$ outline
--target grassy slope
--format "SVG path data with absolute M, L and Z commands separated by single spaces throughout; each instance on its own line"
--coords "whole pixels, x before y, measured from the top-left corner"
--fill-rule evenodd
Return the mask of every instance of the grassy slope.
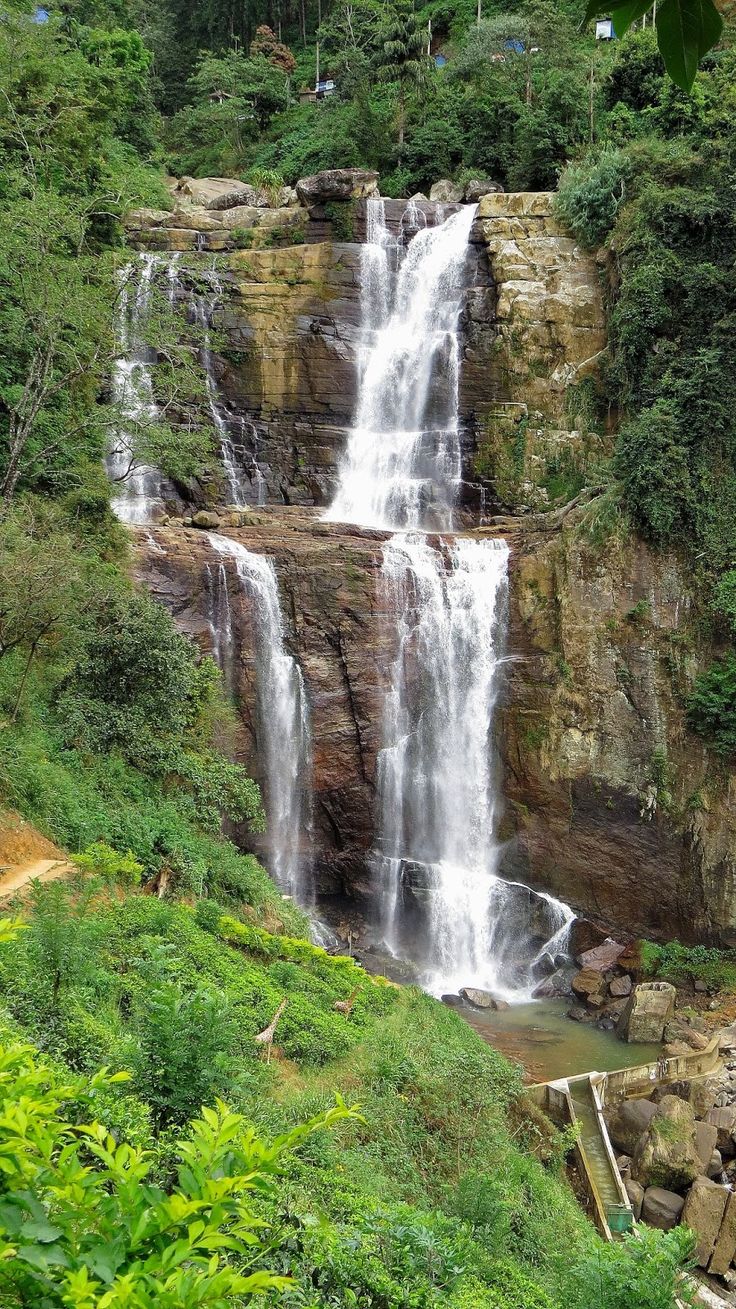
M 0 955 L 0 988 L 11 1016 L 34 1042 L 77 1067 L 138 1067 L 139 1015 L 156 976 L 164 975 L 185 993 L 205 984 L 228 1019 L 220 1091 L 270 1134 L 330 1104 L 336 1091 L 363 1106 L 364 1125 L 349 1124 L 315 1138 L 291 1168 L 277 1201 L 264 1212 L 286 1242 L 285 1253 L 272 1255 L 296 1276 L 295 1305 L 435 1305 L 456 1295 L 458 1305 L 547 1305 L 546 1297 L 525 1283 L 528 1276 L 552 1293 L 576 1252 L 583 1253 L 595 1239 L 566 1187 L 532 1155 L 531 1144 L 549 1153 L 549 1134 L 518 1110 L 519 1080 L 516 1070 L 478 1038 L 457 1015 L 413 989 L 399 989 L 368 977 L 350 960 L 332 959 L 302 941 L 275 937 L 225 919 L 214 935 L 198 925 L 192 910 L 139 895 L 98 901 L 84 921 L 82 955 L 87 960 L 53 1005 L 39 944 L 43 933 L 38 925 Z M 139 1099 L 128 1096 L 110 1111 L 114 1121 L 145 1140 L 150 1126 L 147 1106 L 139 1101 L 146 1079 L 132 1083 Z M 252 1036 L 266 1025 L 284 995 L 289 1001 L 279 1028 L 277 1056 L 267 1065 Z M 174 1147 L 175 1129 L 167 1129 L 155 1144 L 164 1169 Z M 358 984 L 361 988 L 349 1020 L 333 1008 Z M 222 941 L 221 932 L 245 939 L 237 948 Z M 510 1299 L 493 1299 L 489 1287 L 505 1287 Z

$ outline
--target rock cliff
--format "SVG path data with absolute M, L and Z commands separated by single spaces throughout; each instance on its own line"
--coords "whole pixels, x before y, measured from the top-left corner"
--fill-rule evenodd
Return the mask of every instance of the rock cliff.
M 462 503 L 470 519 L 512 514 L 496 525 L 512 543 L 508 678 L 499 734 L 507 795 L 505 872 L 558 895 L 611 929 L 692 940 L 736 937 L 736 791 L 684 726 L 682 696 L 707 657 L 697 630 L 697 606 L 684 565 L 610 529 L 598 499 L 566 509 L 610 447 L 611 434 L 590 429 L 589 387 L 606 340 L 599 268 L 557 227 L 548 195 L 487 195 L 481 199 L 472 235 L 461 337 L 460 417 L 464 455 Z M 185 287 L 215 250 L 223 293 L 215 312 L 217 380 L 243 468 L 257 456 L 270 504 L 223 530 L 252 550 L 274 556 L 288 624 L 288 642 L 302 666 L 313 715 L 316 866 L 320 891 L 369 897 L 375 770 L 381 726 L 381 695 L 388 658 L 378 579 L 382 535 L 320 523 L 314 507 L 329 502 L 355 401 L 364 199 L 250 210 L 250 238 L 223 223 L 228 211 L 202 210 L 218 227 L 166 228 L 159 216 L 131 228 L 138 245 L 185 252 L 176 267 Z M 138 573 L 205 649 L 212 648 L 212 568 L 219 565 L 204 533 L 178 523 L 140 535 Z M 243 721 L 238 753 L 257 776 L 252 615 L 230 576 L 237 658 L 233 684 Z M 386 201 L 387 222 L 405 238 L 451 211 L 448 205 Z M 233 249 L 233 231 L 247 248 Z

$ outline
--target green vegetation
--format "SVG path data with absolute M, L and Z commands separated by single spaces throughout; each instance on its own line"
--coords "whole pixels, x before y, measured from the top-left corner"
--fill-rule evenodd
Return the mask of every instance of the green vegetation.
M 736 211 L 733 204 L 734 130 L 734 54 L 732 46 L 706 59 L 689 98 L 665 81 L 652 30 L 635 32 L 626 39 L 602 89 L 608 137 L 562 174 L 557 209 L 585 245 L 608 244 L 610 249 L 609 298 L 610 342 L 600 401 L 620 414 L 620 428 L 613 465 L 617 491 L 631 525 L 657 547 L 680 549 L 690 560 L 706 621 L 721 656 L 697 679 L 686 705 L 689 725 L 721 756 L 731 759 L 736 751 L 736 695 L 734 688 L 733 564 L 736 557 L 736 491 L 735 380 L 728 360 L 736 315 Z
M 566 1144 L 522 1097 L 518 1072 L 476 1036 L 458 1015 L 413 989 L 402 989 L 367 976 L 351 959 L 335 959 L 304 942 L 248 934 L 226 916 L 211 915 L 206 929 L 192 909 L 139 894 L 120 897 L 89 879 L 69 889 L 58 883 L 36 891 L 24 930 L 0 923 L 0 987 L 7 1010 L 0 1020 L 0 1235 L 16 1252 L 0 1262 L 0 1285 L 7 1308 L 73 1305 L 75 1309 L 146 1309 L 169 1278 L 167 1304 L 227 1306 L 261 1286 L 295 1305 L 376 1309 L 487 1309 L 589 1309 L 593 1286 L 601 1309 L 619 1309 L 623 1286 L 636 1291 L 639 1309 L 670 1309 L 677 1269 L 685 1251 L 676 1237 L 659 1235 L 604 1248 L 557 1174 Z M 285 999 L 272 1053 L 255 1042 Z M 355 1005 L 347 1017 L 333 1006 L 357 989 Z M 211 1106 L 199 1113 L 198 1096 Z
M 642 944 L 642 963 L 647 976 L 662 978 L 680 984 L 698 980 L 713 988 L 730 990 L 736 988 L 736 952 L 729 950 L 721 950 L 700 945 L 689 947 L 674 941 L 661 946 L 647 941 Z

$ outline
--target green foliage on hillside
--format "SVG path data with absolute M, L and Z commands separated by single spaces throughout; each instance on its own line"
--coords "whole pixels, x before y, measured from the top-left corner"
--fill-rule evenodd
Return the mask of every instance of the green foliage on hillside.
M 724 645 L 733 638 L 731 580 L 736 552 L 736 380 L 730 361 L 736 317 L 736 208 L 733 189 L 736 152 L 734 75 L 736 56 L 732 47 L 707 60 L 688 98 L 665 80 L 652 31 L 639 31 L 625 40 L 604 90 L 609 140 L 563 173 L 558 202 L 560 215 L 586 245 L 608 244 L 611 254 L 609 278 L 609 353 L 604 372 L 604 400 L 619 416 L 620 428 L 613 464 L 625 510 L 637 531 L 658 547 L 680 549 L 690 561 L 714 641 Z M 723 757 L 736 754 L 736 702 L 733 683 L 734 650 L 727 650 L 697 681 L 687 702 L 688 723 Z
M 118 1273 L 142 1274 L 136 1254 L 146 1249 L 148 1277 L 177 1276 L 184 1260 L 196 1286 L 204 1265 L 187 1241 L 210 1240 L 200 1228 L 176 1227 L 167 1238 L 155 1238 L 157 1215 L 172 1214 L 177 1192 L 195 1196 L 208 1234 L 231 1230 L 236 1208 L 210 1208 L 212 1192 L 192 1189 L 220 1176 L 226 1197 L 248 1150 L 252 1172 L 279 1176 L 276 1185 L 247 1187 L 247 1209 L 261 1225 L 247 1254 L 235 1240 L 225 1246 L 227 1276 L 289 1277 L 279 1292 L 286 1304 L 369 1309 L 562 1309 L 590 1309 L 591 1288 L 601 1285 L 599 1309 L 620 1309 L 622 1286 L 637 1289 L 637 1309 L 670 1309 L 678 1259 L 674 1241 L 652 1233 L 644 1258 L 639 1241 L 615 1250 L 603 1247 L 557 1174 L 560 1159 L 551 1126 L 523 1108 L 518 1073 L 451 1011 L 415 990 L 402 990 L 367 976 L 351 959 L 333 959 L 305 942 L 283 941 L 278 958 L 226 942 L 198 924 L 191 910 L 136 894 L 120 902 L 87 882 L 69 895 L 60 884 L 37 890 L 27 928 L 0 949 L 0 991 L 10 1014 L 0 1021 L 0 1154 L 27 1160 L 25 1194 L 16 1204 L 16 1165 L 0 1175 L 0 1229 L 12 1238 L 25 1223 L 26 1240 L 16 1258 L 0 1262 L 4 1303 L 101 1309 Z M 80 1302 L 60 1299 L 65 1278 L 84 1269 L 103 1284 Z M 286 997 L 270 1061 L 255 1040 Z M 25 1128 L 7 1107 L 21 1088 L 30 1097 Z M 73 1194 L 67 1186 L 83 1150 L 88 1171 Z M 357 986 L 361 988 L 349 1018 L 333 1008 Z M 130 1080 L 116 1083 L 95 1074 L 101 1062 Z M 17 1044 L 18 1035 L 44 1048 L 44 1060 Z M 149 1309 L 151 1303 L 134 1283 L 133 1309 Z M 53 960 L 64 960 L 63 978 L 54 993 Z M 211 1303 L 224 1307 L 234 1301 L 225 1293 Z M 197 1095 L 213 1106 L 199 1116 Z M 44 1279 L 42 1302 L 33 1279 Z M 210 1255 L 223 1245 L 212 1236 Z M 127 1239 L 139 1222 L 137 1243 Z

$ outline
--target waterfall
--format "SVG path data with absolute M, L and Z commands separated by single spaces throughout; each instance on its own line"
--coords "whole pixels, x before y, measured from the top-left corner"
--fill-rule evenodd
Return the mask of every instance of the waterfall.
M 253 603 L 256 667 L 256 740 L 263 771 L 270 873 L 279 886 L 303 905 L 309 905 L 312 899 L 310 870 L 311 858 L 311 736 L 308 707 L 302 675 L 297 660 L 287 653 L 276 573 L 272 559 L 253 553 L 227 537 L 211 532 L 209 540 L 219 555 L 233 560 L 240 586 Z M 217 628 L 216 659 L 232 659 L 234 640 L 226 570 L 210 566 L 209 580 L 214 582 L 212 626 Z
M 204 277 L 209 289 L 207 293 L 194 294 L 192 298 L 194 321 L 200 327 L 202 334 L 200 357 L 204 370 L 209 411 L 217 433 L 222 463 L 232 505 L 243 508 L 247 503 L 227 422 L 220 409 L 211 342 L 213 316 L 222 301 L 223 289 L 215 268 L 207 271 Z
M 362 255 L 362 351 L 357 409 L 328 519 L 394 531 L 384 546 L 381 576 L 382 610 L 394 633 L 395 654 L 387 676 L 377 776 L 377 831 L 374 856 L 386 943 L 395 953 L 413 956 L 424 966 L 424 984 L 436 994 L 474 985 L 515 1000 L 531 996 L 535 968 L 545 955 L 563 953 L 573 913 L 566 905 L 498 876 L 500 783 L 492 734 L 504 655 L 509 548 L 504 541 L 452 536 L 453 511 L 461 470 L 458 401 L 460 347 L 458 333 L 467 245 L 476 207 L 466 205 L 438 227 L 418 230 L 401 260 L 402 233 L 396 242 L 387 233 L 382 201 L 368 201 L 367 243 Z M 406 233 L 419 224 L 417 212 L 406 209 Z
M 490 733 L 502 652 L 508 548 L 503 541 L 481 542 L 459 539 L 435 549 L 422 536 L 412 534 L 393 537 L 384 549 L 383 580 L 388 611 L 399 618 L 398 642 L 384 709 L 383 746 L 379 759 L 378 782 L 385 932 L 394 949 L 400 940 L 399 891 L 405 874 L 421 881 L 428 905 L 428 954 L 445 990 L 458 971 L 458 986 L 480 979 L 492 964 L 490 903 L 497 860 L 493 766 Z
M 340 471 L 336 497 L 326 516 L 329 520 L 387 529 L 432 527 L 442 531 L 451 528 L 453 505 L 461 471 L 458 420 L 459 345 L 457 331 L 463 291 L 463 271 L 475 206 L 465 206 L 440 226 L 418 231 L 397 269 L 398 245 L 388 234 L 381 200 L 368 200 L 367 239 L 362 256 L 362 318 L 364 345 L 360 358 L 361 377 L 356 416 Z
M 157 511 L 163 512 L 162 478 L 158 470 L 144 465 L 135 466 L 133 453 L 135 429 L 140 422 L 155 420 L 158 412 L 153 393 L 152 370 L 157 354 L 146 342 L 145 335 L 150 317 L 155 274 L 167 264 L 163 257 L 144 252 L 137 261 L 126 265 L 117 272 L 117 310 L 116 338 L 119 353 L 114 362 L 112 380 L 113 399 L 123 419 L 123 426 L 116 431 L 105 461 L 108 476 L 115 488 L 112 503 L 113 510 L 123 522 L 134 524 L 151 522 Z

